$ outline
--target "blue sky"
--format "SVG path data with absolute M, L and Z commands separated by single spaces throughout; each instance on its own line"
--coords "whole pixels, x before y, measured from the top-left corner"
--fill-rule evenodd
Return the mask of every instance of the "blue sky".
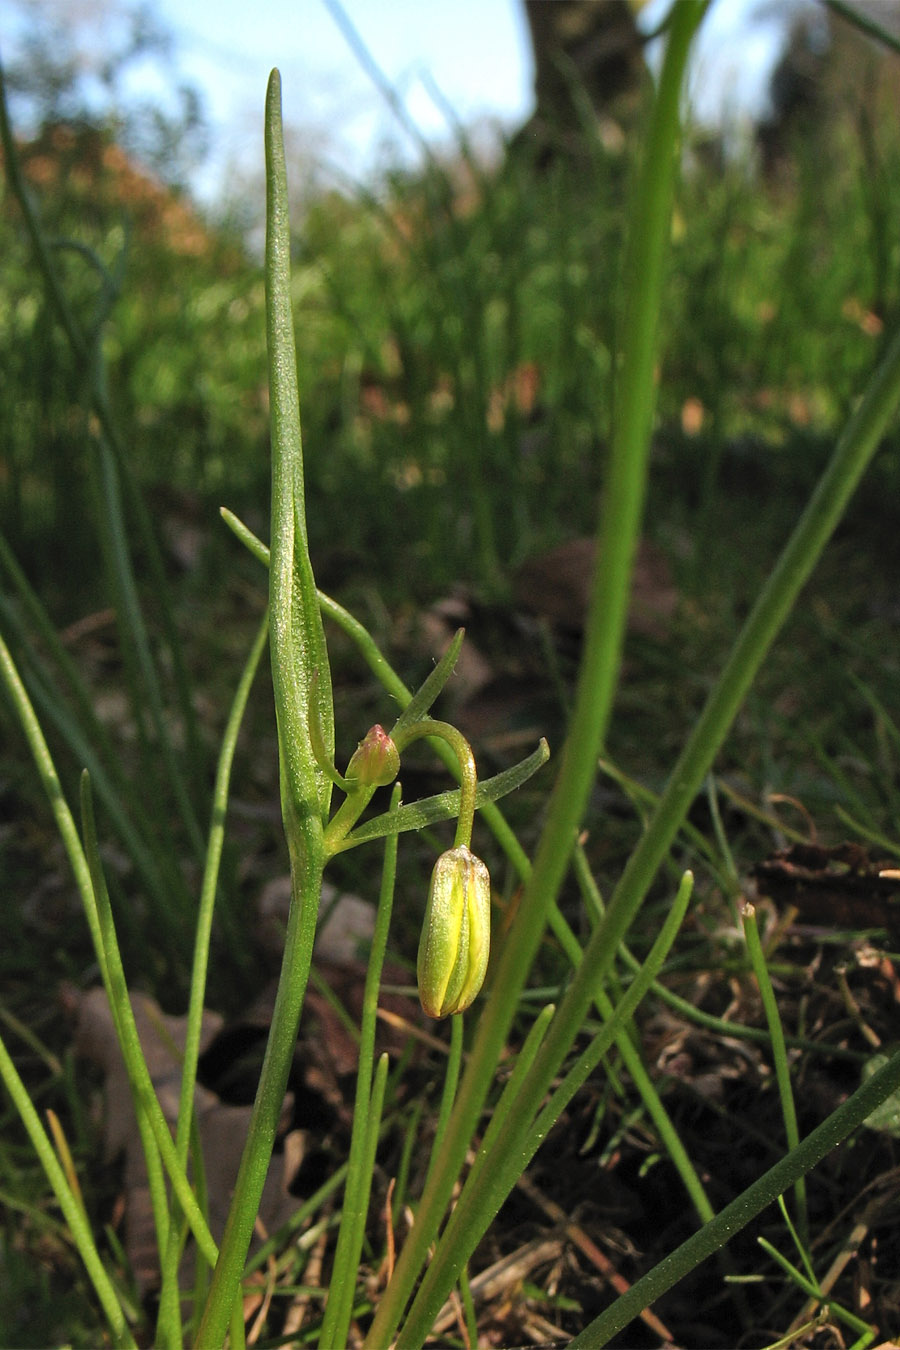
M 259 151 L 266 80 L 273 65 L 281 70 L 285 121 L 308 140 L 310 152 L 335 163 L 352 175 L 363 175 L 375 167 L 390 138 L 403 140 L 388 109 L 353 53 L 323 0 L 268 0 L 255 9 L 244 0 L 220 0 L 214 7 L 201 0 L 161 0 L 160 9 L 177 35 L 180 66 L 204 90 L 211 121 L 221 130 L 221 153 L 242 163 Z M 510 126 L 524 119 L 529 104 L 531 81 L 530 56 L 521 3 L 508 0 L 345 0 L 344 9 L 372 56 L 396 88 L 415 123 L 429 139 L 447 136 L 447 123 L 427 92 L 427 78 L 432 79 L 463 122 L 498 119 Z
M 384 160 L 389 142 L 409 153 L 411 149 L 323 0 L 153 0 L 152 9 L 175 38 L 171 67 L 163 71 L 146 62 L 132 74 L 136 90 L 163 98 L 172 87 L 172 74 L 200 88 L 212 134 L 211 154 L 195 186 L 201 196 L 215 199 L 233 174 L 251 173 L 261 165 L 262 110 L 267 76 L 273 64 L 281 69 L 285 120 L 306 152 L 354 177 L 366 177 Z M 531 58 L 522 0 L 343 0 L 343 8 L 372 56 L 395 87 L 417 127 L 436 144 L 448 135 L 446 119 L 427 88 L 430 79 L 465 125 L 516 127 L 527 117 L 531 102 Z M 694 65 L 692 95 L 702 114 L 712 118 L 723 105 L 736 113 L 759 106 L 791 0 L 717 0 L 704 23 Z M 105 0 L 83 6 L 82 42 L 103 46 Z M 24 0 L 25 5 L 66 8 L 73 0 Z M 666 0 L 649 0 L 649 19 L 665 11 Z M 13 11 L 23 0 L 0 0 L 0 17 Z
M 405 149 L 408 145 L 323 0 L 267 0 L 254 6 L 245 0 L 158 0 L 159 9 L 176 35 L 180 66 L 205 92 L 209 114 L 219 133 L 217 163 L 246 162 L 259 154 L 264 90 L 269 70 L 276 64 L 281 69 L 285 119 L 307 139 L 311 150 L 356 176 L 372 170 L 390 138 Z M 430 140 L 448 136 L 445 117 L 428 92 L 430 78 L 462 122 L 517 126 L 527 117 L 531 104 L 532 63 L 522 0 L 343 0 L 343 8 L 372 56 L 396 88 L 415 123 Z M 695 63 L 694 97 L 709 116 L 728 103 L 738 112 L 759 104 L 783 28 L 787 0 L 773 6 L 761 0 L 717 0 L 706 20 Z M 664 12 L 665 0 L 647 8 Z

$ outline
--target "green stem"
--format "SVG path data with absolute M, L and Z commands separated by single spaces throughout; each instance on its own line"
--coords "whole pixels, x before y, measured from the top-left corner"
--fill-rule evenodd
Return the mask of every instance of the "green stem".
M 474 819 L 477 787 L 477 776 L 474 756 L 471 746 L 462 733 L 451 724 L 433 719 L 425 719 L 405 727 L 394 735 L 395 742 L 400 753 L 412 741 L 425 737 L 444 741 L 450 749 L 456 762 L 460 784 L 460 797 L 457 827 L 454 846 L 470 846 Z
M 462 1060 L 464 1033 L 464 1018 L 462 1013 L 451 1018 L 451 1043 L 445 1069 L 444 1084 L 432 1148 L 432 1158 L 439 1155 L 448 1123 L 457 1088 Z
M 340 1350 L 347 1342 L 371 1183 L 371 1169 L 366 1169 L 379 988 L 392 910 L 399 836 L 393 835 L 386 838 L 381 887 L 364 990 L 356 1091 L 345 1197 L 329 1292 L 319 1340 L 320 1350 L 332 1347 Z M 392 804 L 395 808 L 400 799 L 400 784 L 395 784 L 392 794 Z
M 324 864 L 323 820 L 327 817 L 332 784 L 316 763 L 309 732 L 313 699 L 329 759 L 333 759 L 333 713 L 330 670 L 308 547 L 303 492 L 303 460 L 290 281 L 290 236 L 279 73 L 273 70 L 267 92 L 265 136 L 267 177 L 266 300 L 272 444 L 272 542 L 270 562 L 271 663 L 278 734 L 282 812 L 290 859 L 292 890 L 283 962 L 261 1076 L 220 1252 L 198 1334 L 198 1344 L 212 1347 L 222 1345 L 236 1299 L 268 1169 L 285 1092 L 311 960 Z
M 749 618 L 674 770 L 649 825 L 630 858 L 602 920 L 586 948 L 583 959 L 538 1055 L 529 1086 L 536 1097 L 547 1089 L 583 1021 L 598 980 L 602 979 L 712 762 L 762 660 L 877 446 L 900 397 L 900 335 L 896 336 L 840 440 L 831 461 Z M 791 1175 L 790 1183 L 809 1168 L 803 1167 Z
M 136 1112 L 145 1114 L 182 1210 L 205 1258 L 211 1263 L 217 1258 L 216 1246 L 178 1156 L 149 1073 L 135 1020 L 120 952 L 109 898 L 101 863 L 89 775 L 84 771 L 81 780 L 81 810 L 91 888 L 86 904 L 92 935 L 96 932 L 95 949 L 134 1099 Z M 169 1224 L 164 1208 L 155 1212 L 160 1253 L 166 1249 Z
M 699 1177 L 648 1073 L 632 1038 L 629 1022 L 625 1022 L 615 1037 L 615 1043 L 637 1091 L 657 1129 L 660 1138 L 679 1174 L 701 1222 L 707 1222 L 714 1212 Z M 575 968 L 583 960 L 583 952 L 573 932 L 558 908 L 554 905 L 550 918 L 551 928 Z M 594 1003 L 604 1022 L 608 1024 L 615 1012 L 612 1000 L 599 984 L 594 992 Z M 687 872 L 669 919 L 673 913 L 683 916 L 692 891 L 693 877 Z M 653 976 L 658 971 L 668 950 L 667 946 L 658 962 L 646 963 L 641 975 L 639 992 L 648 990 Z
M 686 0 L 675 9 L 636 198 L 625 273 L 627 304 L 622 373 L 598 553 L 573 717 L 530 881 L 525 887 L 516 924 L 510 932 L 495 971 L 494 986 L 501 994 L 486 1003 L 454 1111 L 443 1154 L 424 1194 L 416 1221 L 377 1311 L 365 1344 L 375 1350 L 391 1341 L 442 1218 L 474 1132 L 524 984 L 540 942 L 551 903 L 559 891 L 592 782 L 615 691 L 630 587 L 629 582 L 645 492 L 648 449 L 654 408 L 656 338 L 662 293 L 663 262 L 669 234 L 679 128 L 678 105 L 689 44 L 705 8 L 698 0 Z M 578 1030 L 566 1027 L 569 1044 Z M 545 1055 L 546 1039 L 536 1062 Z
M 799 1132 L 792 1088 L 783 1027 L 760 939 L 754 906 L 748 902 L 743 908 L 741 917 L 751 965 L 756 978 L 770 1035 L 772 1052 L 788 1150 L 794 1150 L 799 1143 Z M 809 1239 L 809 1233 L 805 1179 L 799 1176 L 795 1184 L 795 1216 L 801 1241 L 807 1247 Z
M 268 617 L 266 613 L 258 629 L 236 691 L 221 743 L 213 800 L 211 820 L 196 928 L 189 1005 L 187 1014 L 176 1141 L 176 1152 L 182 1167 L 187 1170 L 203 1015 L 212 923 L 223 844 L 231 773 L 238 736 L 250 691 L 268 636 Z M 167 1248 L 162 1253 L 163 1291 L 176 1296 L 180 1248 L 177 1225 L 173 1223 Z
M 686 1020 L 708 1028 L 721 1036 L 750 1040 L 767 1047 L 771 1045 L 770 1035 L 765 1029 L 733 1022 L 706 1012 L 675 993 L 656 979 L 651 986 L 653 993 Z M 594 879 L 591 874 L 583 848 L 577 844 L 574 856 L 574 869 L 593 927 L 602 919 L 604 911 Z M 801 1037 L 786 1037 L 786 1046 L 861 1064 L 868 1057 L 863 1053 Z M 634 975 L 642 966 L 624 941 L 618 949 L 623 962 Z
M 581 1026 L 596 988 L 609 965 L 710 766 L 713 757 L 777 631 L 841 513 L 864 468 L 875 451 L 900 395 L 900 334 L 891 345 L 837 447 L 834 456 L 744 628 L 673 773 L 646 832 L 628 862 L 605 915 L 591 939 L 539 1053 L 522 1098 L 530 1091 L 535 1100 L 544 1094 Z
M 520 1091 L 529 1071 L 555 1011 L 554 1004 L 547 1004 L 542 1008 L 532 1024 L 525 1041 L 515 1057 L 515 1065 L 496 1105 L 492 1110 L 481 1144 L 466 1181 L 467 1187 L 475 1188 L 486 1162 L 494 1157 L 494 1145 L 511 1114 L 520 1106 Z
M 187 1019 L 176 1144 L 179 1157 L 186 1166 L 199 1050 L 213 916 L 224 838 L 231 774 L 238 737 L 250 692 L 267 639 L 269 618 L 266 614 L 260 624 L 239 682 L 222 738 L 214 791 L 212 813 L 197 920 L 190 998 Z
M 817 1283 L 808 1277 L 789 1261 L 766 1239 L 760 1236 L 757 1240 L 760 1246 L 808 1296 L 827 1308 L 830 1314 L 838 1320 L 842 1321 L 854 1331 L 870 1339 L 874 1338 L 873 1328 L 863 1320 L 823 1294 Z

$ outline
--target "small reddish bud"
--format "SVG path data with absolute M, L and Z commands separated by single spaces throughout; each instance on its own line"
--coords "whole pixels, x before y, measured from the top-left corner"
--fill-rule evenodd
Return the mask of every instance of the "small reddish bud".
M 389 734 L 377 723 L 367 733 L 350 759 L 345 776 L 348 781 L 362 786 L 375 787 L 388 785 L 396 779 L 400 766 L 399 752 Z

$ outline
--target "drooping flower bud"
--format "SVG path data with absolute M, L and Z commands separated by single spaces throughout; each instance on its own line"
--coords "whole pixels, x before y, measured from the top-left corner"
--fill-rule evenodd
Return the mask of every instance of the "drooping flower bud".
M 438 859 L 433 870 L 418 954 L 417 973 L 420 1002 L 427 1015 L 436 1018 L 463 1012 L 475 999 L 483 983 L 488 963 L 490 940 L 490 878 L 486 865 L 463 844 L 445 852 Z
M 384 786 L 393 782 L 399 772 L 400 758 L 396 745 L 389 734 L 377 723 L 367 733 L 350 759 L 345 776 L 348 781 L 362 786 L 373 787 Z

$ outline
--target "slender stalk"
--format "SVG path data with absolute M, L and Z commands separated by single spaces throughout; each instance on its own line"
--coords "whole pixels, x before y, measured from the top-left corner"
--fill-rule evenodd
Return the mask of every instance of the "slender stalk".
M 40 711 L 43 726 L 53 725 L 65 742 L 72 760 L 90 771 L 92 783 L 112 825 L 134 865 L 148 896 L 152 897 L 158 918 L 161 944 L 167 948 L 172 968 L 176 969 L 183 959 L 183 947 L 178 938 L 187 902 L 184 880 L 170 854 L 156 845 L 147 844 L 154 836 L 148 817 L 136 800 L 133 789 L 117 769 L 115 755 L 103 754 L 103 739 L 96 739 L 91 723 L 71 710 L 58 684 L 53 683 L 33 652 L 28 634 L 12 607 L 0 597 L 0 609 L 9 632 L 23 644 L 22 673 L 30 695 Z
M 477 779 L 474 755 L 469 743 L 460 731 L 449 723 L 428 718 L 404 728 L 402 732 L 394 735 L 398 750 L 402 751 L 413 740 L 426 737 L 443 741 L 450 749 L 456 761 L 457 776 L 461 784 L 455 841 L 455 846 L 470 844 L 476 803 Z
M 161 1154 L 179 1202 L 206 1259 L 211 1262 L 216 1258 L 216 1247 L 183 1167 L 179 1160 L 146 1064 L 133 1012 L 100 857 L 89 775 L 84 772 L 81 781 L 81 808 L 86 853 L 92 888 L 87 908 L 94 915 L 89 925 L 99 931 L 98 961 L 139 1118 L 145 1113 L 157 1148 Z M 163 1203 L 154 1212 L 160 1253 L 164 1252 L 168 1241 L 169 1215 Z M 153 1166 L 152 1156 L 148 1162 L 148 1169 Z
M 586 948 L 581 963 L 543 1043 L 522 1093 L 523 1101 L 539 1099 L 547 1089 L 582 1024 L 596 988 L 605 973 L 695 795 L 759 665 L 856 484 L 900 398 L 900 334 L 892 344 L 835 451 L 835 455 L 744 628 L 673 773 L 646 832 L 628 862 L 604 916 Z M 507 1140 L 509 1152 L 519 1148 L 525 1132 L 523 1127 Z M 799 1166 L 791 1176 L 791 1183 L 808 1168 Z
M 140 800 L 122 770 L 106 728 L 95 712 L 90 692 L 74 661 L 60 638 L 57 628 L 14 555 L 5 536 L 0 530 L 0 563 L 6 571 L 19 598 L 21 606 L 57 667 L 74 698 L 77 720 L 100 750 L 119 791 L 128 798 L 129 809 L 140 812 Z M 13 606 L 5 604 L 3 613 L 8 626 L 16 614 Z M 19 636 L 24 640 L 26 629 L 22 622 L 19 627 Z M 60 691 L 58 683 L 55 687 L 58 696 Z
M 714 1031 L 720 1036 L 750 1040 L 767 1047 L 771 1045 L 771 1039 L 766 1029 L 733 1022 L 706 1012 L 670 990 L 665 984 L 655 980 L 651 987 L 655 996 L 667 1004 L 683 1018 Z M 574 868 L 593 926 L 601 921 L 604 910 L 583 849 L 577 845 L 574 856 Z M 867 1057 L 863 1053 L 801 1037 L 785 1037 L 785 1042 L 788 1047 L 812 1052 L 861 1064 Z M 634 974 L 641 970 L 641 965 L 624 941 L 619 948 L 619 953 L 625 966 Z
M 754 906 L 748 902 L 742 909 L 742 923 L 752 968 L 757 981 L 771 1040 L 772 1052 L 788 1150 L 794 1150 L 799 1143 L 799 1132 L 792 1088 L 783 1027 L 760 939 Z M 800 1240 L 804 1246 L 808 1245 L 809 1231 L 805 1179 L 799 1176 L 794 1186 L 795 1214 Z
M 520 1091 L 555 1011 L 553 1003 L 543 1007 L 535 1019 L 521 1048 L 515 1057 L 515 1065 L 496 1105 L 492 1111 L 479 1149 L 466 1180 L 467 1187 L 474 1188 L 486 1162 L 494 1156 L 494 1146 L 510 1115 L 520 1107 Z
M 714 1213 L 699 1176 L 685 1149 L 680 1137 L 645 1067 L 640 1054 L 632 1038 L 629 1018 L 615 1035 L 615 1043 L 637 1091 L 655 1125 L 661 1140 L 683 1182 L 701 1222 L 706 1222 Z M 583 959 L 582 950 L 573 932 L 558 908 L 554 906 L 550 918 L 551 928 L 573 965 L 577 967 Z M 668 920 L 675 912 L 683 917 L 692 892 L 693 876 L 687 872 Z M 599 984 L 594 992 L 594 1003 L 604 1022 L 609 1022 L 615 1011 L 612 1000 Z M 641 975 L 641 989 L 647 990 L 652 982 L 652 971 L 658 971 L 667 952 L 667 947 L 662 958 L 645 967 Z
M 260 624 L 239 682 L 221 741 L 205 866 L 198 911 L 189 1007 L 187 1017 L 176 1145 L 179 1157 L 186 1166 L 199 1050 L 214 904 L 224 839 L 228 797 L 235 750 L 249 695 L 268 636 L 268 614 Z
M 679 122 L 678 105 L 689 44 L 706 7 L 697 0 L 687 0 L 675 8 L 632 218 L 634 225 L 625 270 L 627 303 L 622 374 L 607 488 L 599 534 L 600 542 L 573 716 L 530 882 L 525 886 L 516 926 L 510 931 L 495 973 L 496 994 L 485 1006 L 451 1121 L 443 1154 L 424 1194 L 415 1225 L 377 1311 L 365 1344 L 375 1350 L 391 1341 L 447 1205 L 477 1122 L 523 986 L 542 936 L 550 904 L 557 894 L 569 861 L 572 840 L 582 816 L 611 709 L 619 667 L 632 566 L 645 491 L 647 459 L 654 406 L 656 340 L 662 292 L 662 278 L 674 187 Z M 569 1044 L 578 1030 L 567 1026 Z M 545 1055 L 546 1039 L 537 1059 Z
M 451 1044 L 445 1067 L 444 1083 L 432 1147 L 432 1160 L 439 1155 L 457 1090 L 462 1059 L 464 1036 L 464 1020 L 463 1013 L 450 1017 Z
M 193 1109 L 213 914 L 224 838 L 226 814 L 231 772 L 238 736 L 250 691 L 268 635 L 268 614 L 261 622 L 242 673 L 222 738 L 213 797 L 212 814 L 196 928 L 189 1004 L 186 1023 L 175 1152 L 186 1171 L 192 1133 Z M 173 1222 L 167 1247 L 161 1251 L 163 1297 L 161 1301 L 161 1316 L 167 1293 L 177 1304 L 180 1245 L 177 1224 Z
M 105 934 L 94 890 L 90 869 L 50 753 L 26 691 L 6 645 L 0 636 L 0 675 L 21 724 L 47 796 L 77 884 L 108 996 L 111 991 L 112 962 L 122 965 L 112 923 Z M 125 1039 L 120 1035 L 123 1053 L 142 1105 L 145 1110 L 166 1169 L 198 1244 L 210 1259 L 215 1259 L 216 1247 L 194 1198 L 188 1179 L 179 1164 L 172 1139 L 155 1094 L 143 1056 L 122 972 L 120 985 L 126 994 L 120 1003 L 110 999 L 114 1015 L 120 1017 Z
M 369 1114 L 372 1085 L 379 987 L 392 910 L 399 836 L 387 836 L 379 901 L 365 983 L 356 1092 L 344 1203 L 329 1292 L 319 1340 L 320 1350 L 341 1350 L 347 1342 L 371 1183 L 371 1171 L 365 1165 L 368 1150 Z M 392 795 L 392 806 L 399 804 L 400 786 L 396 783 Z
M 870 1343 L 875 1334 L 873 1328 L 863 1320 L 823 1294 L 817 1283 L 802 1272 L 782 1255 L 768 1240 L 761 1236 L 757 1240 L 760 1246 L 810 1298 L 825 1306 L 834 1318 L 843 1322 L 858 1334 L 866 1338 L 864 1343 Z

